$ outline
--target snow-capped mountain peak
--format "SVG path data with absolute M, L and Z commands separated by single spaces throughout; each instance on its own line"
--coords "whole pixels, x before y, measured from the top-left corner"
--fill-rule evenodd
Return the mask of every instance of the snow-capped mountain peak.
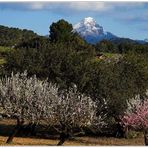
M 148 42 L 148 39 L 143 40 L 146 42 Z
M 94 43 L 93 44 L 104 39 L 110 39 L 114 37 L 115 37 L 115 36 L 108 32 L 106 32 L 102 29 L 104 28 L 98 24 L 97 23 L 92 17 L 88 17 L 86 18 L 85 18 L 75 25 L 73 27 L 74 32 L 76 32 L 80 34 L 80 36 L 90 43 Z
M 85 35 L 94 35 L 92 36 L 97 35 L 103 33 L 103 27 L 99 26 L 93 18 L 89 17 L 85 18 L 80 22 L 75 25 L 73 26 L 75 27 L 73 27 L 75 31 L 76 31 L 81 34 L 84 38 Z
M 86 17 L 88 18 L 83 18 L 85 19 L 80 22 L 87 26 L 95 26 L 96 25 L 96 21 L 92 18 L 90 17 Z
M 106 31 L 104 31 L 103 27 L 99 25 L 96 21 L 96 20 L 91 17 L 87 17 L 85 18 L 78 23 L 73 26 L 73 31 L 76 32 L 84 39 L 89 43 L 93 44 L 97 44 L 96 43 L 101 41 L 102 40 L 118 41 L 118 40 L 122 41 L 120 40 L 126 40 L 126 37 L 125 39 L 123 38 L 118 37 L 111 33 Z M 142 40 L 134 40 L 130 39 L 128 40 L 134 41 L 138 43 L 143 44 L 148 43 L 148 39 Z

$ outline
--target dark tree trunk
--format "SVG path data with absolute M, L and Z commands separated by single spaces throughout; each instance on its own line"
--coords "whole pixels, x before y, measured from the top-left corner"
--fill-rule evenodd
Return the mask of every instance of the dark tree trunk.
M 29 123 L 29 124 L 22 128 L 23 134 L 26 136 L 35 136 L 36 134 L 35 127 L 36 129 L 36 123 Z
M 147 128 L 144 132 L 144 141 L 146 146 L 148 146 L 148 130 Z
M 32 136 L 35 136 L 36 134 L 36 123 L 33 123 L 31 127 L 31 131 L 30 131 Z
M 65 138 L 61 138 L 58 144 L 56 145 L 59 146 L 63 145 L 66 140 Z
M 124 131 L 123 126 L 121 126 L 119 122 L 118 122 L 116 126 L 117 129 L 115 137 L 116 136 L 118 138 L 123 138 L 124 136 Z
M 60 146 L 63 145 L 65 141 L 69 138 L 69 134 L 61 133 L 60 136 L 60 140 L 58 144 L 56 145 Z
M 11 132 L 6 142 L 7 143 L 11 143 L 16 134 L 19 132 L 23 123 L 23 121 L 20 121 L 17 117 L 17 124 L 13 131 L 12 130 L 12 134 Z
M 128 133 L 129 129 L 127 125 L 124 129 L 124 138 L 128 138 Z

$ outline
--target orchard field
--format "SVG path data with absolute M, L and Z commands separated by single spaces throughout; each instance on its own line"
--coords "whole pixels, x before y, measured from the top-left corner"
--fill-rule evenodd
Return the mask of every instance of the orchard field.
M 30 137 L 20 136 L 16 136 L 11 144 L 6 144 L 6 141 L 8 137 L 10 131 L 8 130 L 12 130 L 13 126 L 15 125 L 15 121 L 10 119 L 4 119 L 0 121 L 0 145 L 10 146 L 11 145 L 15 145 L 13 146 L 20 145 L 42 145 L 42 146 L 46 145 L 51 146 L 55 146 L 58 142 L 59 141 L 58 138 L 49 137 L 49 138 L 45 136 L 40 137 L 38 136 Z M 100 146 L 98 145 L 105 146 L 103 145 L 118 146 L 130 145 L 132 146 L 137 145 L 135 146 L 140 146 L 144 145 L 144 142 L 142 134 L 140 132 L 140 135 L 136 138 L 127 139 L 123 138 L 105 137 L 89 137 L 91 136 L 78 137 L 74 139 L 68 140 L 64 143 L 64 146 Z
M 148 55 L 148 43 L 142 44 L 126 39 L 121 39 L 116 41 L 108 40 L 103 40 L 95 44 L 91 44 L 87 42 L 78 34 L 73 32 L 73 25 L 63 19 L 53 22 L 49 28 L 49 36 L 47 37 L 38 35 L 32 31 L 0 26 L 0 35 L 2 36 L 0 39 L 0 145 L 10 145 L 137 145 L 148 145 Z

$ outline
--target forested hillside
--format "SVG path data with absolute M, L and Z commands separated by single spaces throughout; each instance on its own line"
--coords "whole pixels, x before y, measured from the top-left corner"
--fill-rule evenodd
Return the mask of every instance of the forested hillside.
M 11 28 L 0 25 L 0 46 L 8 46 L 13 47 L 19 43 L 25 40 L 28 40 L 37 36 L 37 34 L 30 30 L 23 29 L 23 30 L 16 28 Z

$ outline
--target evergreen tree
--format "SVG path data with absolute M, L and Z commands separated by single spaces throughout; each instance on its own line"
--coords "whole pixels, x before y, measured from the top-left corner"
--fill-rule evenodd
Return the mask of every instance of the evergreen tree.
M 73 34 L 72 30 L 73 30 L 72 24 L 70 24 L 66 21 L 62 19 L 61 20 L 57 21 L 59 22 L 53 23 L 52 24 L 50 27 L 50 32 L 49 30 L 50 35 L 49 36 L 51 41 L 54 42 L 65 42 L 63 43 L 69 42 L 71 41 Z

